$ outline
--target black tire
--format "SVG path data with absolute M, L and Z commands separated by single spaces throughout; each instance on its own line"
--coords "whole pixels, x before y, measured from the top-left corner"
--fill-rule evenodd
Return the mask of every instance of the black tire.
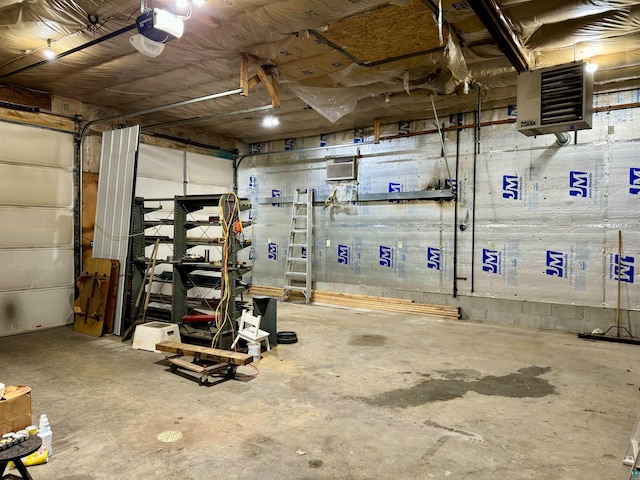
M 293 344 L 298 342 L 298 340 L 296 332 L 292 331 L 280 331 L 282 332 L 277 332 L 277 340 L 278 344 Z

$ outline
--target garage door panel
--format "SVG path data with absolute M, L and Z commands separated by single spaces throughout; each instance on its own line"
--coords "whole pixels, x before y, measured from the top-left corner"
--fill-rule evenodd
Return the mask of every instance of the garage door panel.
M 0 323 L 0 336 L 15 334 L 28 331 L 67 324 L 73 321 L 72 307 L 74 291 L 73 287 L 0 293 L 0 310 L 3 314 Z
M 141 144 L 138 156 L 137 172 L 137 176 L 158 179 L 172 180 L 177 182 L 182 183 L 184 164 L 184 152 L 160 147 Z
M 73 178 L 67 170 L 33 167 L 20 165 L 0 164 L 0 178 L 11 180 L 3 183 L 3 187 L 0 191 L 0 204 L 43 206 L 64 207 L 72 204 Z
M 73 245 L 73 212 L 69 210 L 51 209 L 21 208 L 0 207 L 0 248 L 7 247 L 57 247 Z
M 154 179 L 142 177 L 137 177 L 136 184 L 136 196 L 147 198 L 171 198 L 184 195 L 184 186 L 182 180 L 178 181 L 173 181 L 161 179 Z M 166 203 L 168 204 L 172 201 L 168 201 Z
M 0 122 L 0 335 L 12 334 L 70 323 L 73 319 L 72 307 L 74 287 L 74 221 L 73 208 L 74 176 L 73 172 L 74 158 L 73 135 L 29 126 Z
M 74 285 L 73 272 L 66 267 L 73 263 L 74 258 L 73 249 L 10 249 L 0 250 L 0 264 L 3 268 L 0 272 L 0 291 L 11 291 L 47 288 Z
M 7 123 L 0 123 L 0 135 L 3 139 L 0 143 L 0 162 L 12 162 L 24 164 L 69 168 L 73 168 L 73 144 L 71 136 L 39 128 L 18 125 Z
M 207 186 L 218 187 L 218 191 L 228 192 L 233 183 L 233 163 L 229 160 L 193 153 L 188 153 L 187 157 L 188 165 L 188 180 L 190 184 L 198 184 Z

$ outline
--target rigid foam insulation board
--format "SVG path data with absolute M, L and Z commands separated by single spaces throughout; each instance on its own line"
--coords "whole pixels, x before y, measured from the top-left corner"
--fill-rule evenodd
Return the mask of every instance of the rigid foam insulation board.
M 514 124 L 483 127 L 476 169 L 475 193 L 473 184 L 474 140 L 472 128 L 460 131 L 459 190 L 457 244 L 454 248 L 453 202 L 407 202 L 345 203 L 340 210 L 326 210 L 320 205 L 315 207 L 314 261 L 316 282 L 342 284 L 350 292 L 361 285 L 449 294 L 452 290 L 454 249 L 457 256 L 458 293 L 471 295 L 470 279 L 473 267 L 476 296 L 616 308 L 619 276 L 622 309 L 640 309 L 640 164 L 636 153 L 640 147 L 640 137 L 635 126 L 640 119 L 638 108 L 594 114 L 593 130 L 578 132 L 577 142 L 559 148 L 554 135 L 527 137 L 517 132 Z M 358 181 L 352 185 L 360 194 L 389 192 L 389 188 L 410 191 L 441 186 L 455 173 L 455 132 L 445 133 L 445 163 L 437 134 L 384 141 L 375 146 L 358 144 L 373 139 L 369 126 L 322 136 L 253 145 L 259 150 L 274 154 L 246 157 L 239 174 L 239 193 L 252 199 L 254 222 L 252 255 L 254 284 L 282 286 L 291 210 L 289 204 L 257 203 L 273 195 L 291 196 L 294 188 L 310 186 L 320 195 L 330 194 L 337 184 L 325 181 L 325 157 L 354 154 L 360 147 Z M 383 136 L 434 128 L 432 119 L 382 126 Z M 595 97 L 599 105 L 633 102 L 638 93 Z M 483 112 L 483 121 L 510 118 L 508 109 Z M 620 274 L 617 261 L 619 229 L 623 239 Z M 326 146 L 326 150 L 298 153 L 295 148 Z M 475 245 L 471 240 L 471 229 L 475 216 Z M 463 122 L 473 123 L 473 115 L 464 115 Z M 353 142 L 353 148 L 331 148 Z M 288 144 L 294 151 L 283 153 Z

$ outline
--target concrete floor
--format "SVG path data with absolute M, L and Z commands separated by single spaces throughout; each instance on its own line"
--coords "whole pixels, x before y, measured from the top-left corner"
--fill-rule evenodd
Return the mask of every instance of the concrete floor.
M 54 454 L 49 464 L 30 467 L 34 480 L 53 479 L 83 480 L 106 479 L 466 479 L 473 480 L 520 479 L 624 479 L 628 471 L 621 461 L 638 412 L 640 377 L 639 346 L 580 340 L 570 333 L 487 325 L 378 312 L 278 303 L 278 329 L 298 331 L 299 344 L 277 346 L 258 363 L 259 375 L 203 387 L 168 370 L 163 354 L 134 350 L 117 337 L 96 338 L 78 334 L 70 326 L 0 339 L 0 382 L 32 386 L 33 418 L 47 412 L 53 429 Z M 157 440 L 159 433 L 176 430 L 183 438 L 169 444 Z M 241 367 L 238 372 L 254 374 L 252 367 Z

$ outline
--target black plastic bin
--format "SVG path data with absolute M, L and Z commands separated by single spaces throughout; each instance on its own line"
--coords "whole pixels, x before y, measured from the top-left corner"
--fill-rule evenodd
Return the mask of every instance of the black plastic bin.
M 261 296 L 253 297 L 253 316 L 261 315 L 261 321 L 260 328 L 265 331 L 269 332 L 269 342 L 271 347 L 277 346 L 277 299 L 271 297 Z

